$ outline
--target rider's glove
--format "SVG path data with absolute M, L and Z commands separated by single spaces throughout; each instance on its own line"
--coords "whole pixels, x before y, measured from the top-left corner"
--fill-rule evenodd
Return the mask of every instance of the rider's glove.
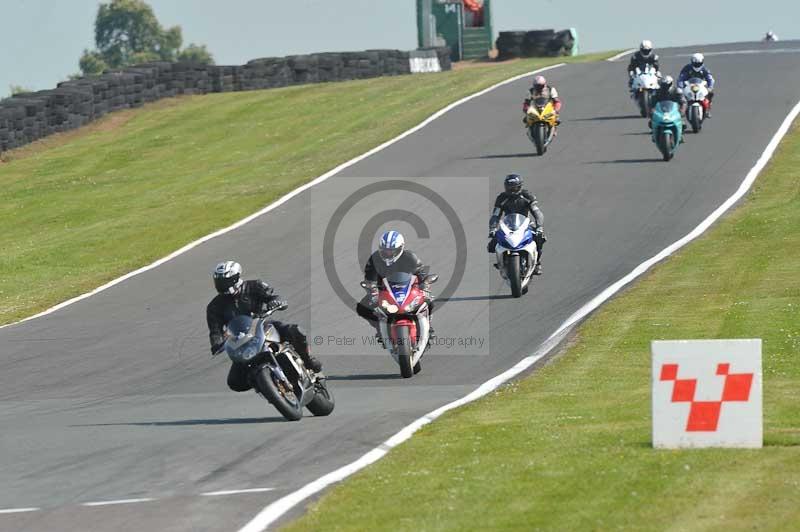
M 496 237 L 496 229 L 491 229 L 489 233 L 488 238 L 493 239 Z
M 218 343 L 220 344 L 215 344 L 211 346 L 211 352 L 212 356 L 216 356 L 222 349 L 224 345 L 224 343 Z
M 284 300 L 276 297 L 267 301 L 265 308 L 265 312 L 270 312 L 280 310 L 284 310 L 288 307 L 288 303 Z

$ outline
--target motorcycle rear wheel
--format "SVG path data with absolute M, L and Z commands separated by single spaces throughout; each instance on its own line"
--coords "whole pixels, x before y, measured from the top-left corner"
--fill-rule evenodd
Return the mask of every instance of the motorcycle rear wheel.
M 412 348 L 409 328 L 406 326 L 400 326 L 396 332 L 398 345 L 396 346 L 401 375 L 404 378 L 408 378 L 412 377 L 414 373 L 411 361 L 413 349 Z
M 293 400 L 284 395 L 280 390 L 278 385 L 273 378 L 271 369 L 266 365 L 255 371 L 254 379 L 256 388 L 284 417 L 287 421 L 296 421 L 302 419 L 302 408 L 293 390 L 287 392 Z

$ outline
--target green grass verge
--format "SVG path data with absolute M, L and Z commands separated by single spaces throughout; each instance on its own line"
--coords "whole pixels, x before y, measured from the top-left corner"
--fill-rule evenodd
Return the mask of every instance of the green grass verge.
M 286 527 L 287 531 L 322 530 L 535 530 L 797 530 L 800 525 L 800 366 L 797 361 L 800 350 L 800 231 L 800 131 L 795 127 L 741 206 L 700 239 L 657 268 L 582 324 L 572 342 L 549 364 L 526 379 L 515 382 L 484 399 L 444 415 L 380 461 L 330 491 L 299 520 Z M 649 341 L 657 339 L 762 337 L 763 341 L 765 446 L 762 450 L 724 450 L 658 451 L 651 449 Z
M 525 60 L 467 68 L 440 74 L 395 77 L 259 91 L 208 95 L 162 101 L 139 110 L 113 114 L 95 125 L 6 154 L 0 168 L 0 271 L 12 273 L 0 277 L 0 324 L 12 322 L 86 291 L 163 256 L 189 242 L 248 215 L 309 180 L 399 134 L 451 102 L 512 76 L 562 60 L 576 62 L 602 59 L 610 53 L 570 58 Z

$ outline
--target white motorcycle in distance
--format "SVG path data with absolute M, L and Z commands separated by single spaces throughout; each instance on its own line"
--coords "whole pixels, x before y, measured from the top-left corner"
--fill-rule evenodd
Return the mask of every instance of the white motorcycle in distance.
M 530 219 L 520 214 L 507 214 L 500 222 L 498 230 L 493 234 L 496 241 L 496 261 L 495 268 L 499 271 L 501 276 L 510 286 L 513 297 L 518 298 L 527 291 L 538 257 L 537 247 L 531 225 Z
M 705 118 L 708 103 L 707 99 L 709 91 L 706 81 L 699 78 L 691 78 L 684 84 L 683 91 L 688 103 L 686 111 L 686 117 L 691 126 L 694 133 L 698 133 L 702 129 L 702 125 Z
M 636 99 L 640 112 L 641 116 L 645 118 L 649 118 L 654 104 L 654 98 L 659 86 L 659 81 L 661 74 L 653 66 L 649 65 L 643 70 L 637 67 L 634 73 L 633 81 L 631 87 L 631 97 Z

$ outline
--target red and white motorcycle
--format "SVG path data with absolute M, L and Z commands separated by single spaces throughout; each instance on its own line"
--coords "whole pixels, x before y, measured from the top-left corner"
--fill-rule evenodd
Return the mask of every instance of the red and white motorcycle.
M 691 78 L 683 85 L 683 92 L 688 102 L 686 113 L 686 117 L 691 126 L 694 133 L 698 133 L 702 128 L 703 122 L 710 106 L 710 102 L 708 99 L 709 89 L 706 81 L 699 78 Z
M 400 367 L 400 373 L 403 378 L 410 378 L 421 370 L 421 359 L 427 347 L 430 336 L 430 307 L 420 286 L 420 280 L 415 274 L 396 272 L 383 279 L 383 285 L 378 287 L 377 299 L 374 311 L 378 320 L 382 342 Z M 428 283 L 434 283 L 438 279 L 438 275 L 430 275 L 424 280 Z M 361 286 L 368 290 L 372 289 L 367 283 L 362 281 Z

